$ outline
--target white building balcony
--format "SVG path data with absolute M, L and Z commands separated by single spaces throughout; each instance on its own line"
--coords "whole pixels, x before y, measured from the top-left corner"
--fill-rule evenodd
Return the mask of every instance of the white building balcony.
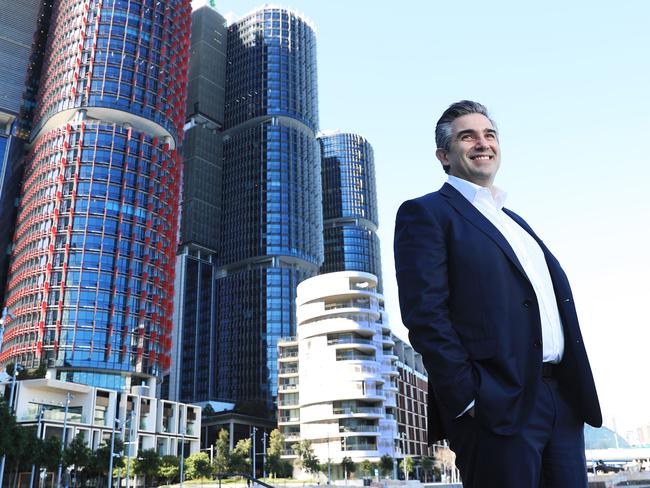
M 280 349 L 278 357 L 278 361 L 283 362 L 296 362 L 296 361 L 298 357 L 298 351 L 296 350 L 286 350 Z
M 296 383 L 281 383 L 278 387 L 278 393 L 290 393 L 297 392 L 300 386 Z
M 381 418 L 384 414 L 384 409 L 381 407 L 336 407 L 332 409 L 332 415 L 336 418 L 341 418 L 348 417 L 353 418 L 357 417 L 362 418 Z
M 278 370 L 278 375 L 284 377 L 294 376 L 298 376 L 298 366 L 283 366 L 281 364 Z

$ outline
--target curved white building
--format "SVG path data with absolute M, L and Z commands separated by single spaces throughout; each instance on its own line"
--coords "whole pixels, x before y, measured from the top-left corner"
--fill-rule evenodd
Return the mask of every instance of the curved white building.
M 398 437 L 396 418 L 396 359 L 382 296 L 377 293 L 377 277 L 369 273 L 346 271 L 321 275 L 303 281 L 297 288 L 297 337 L 279 343 L 278 399 L 279 425 L 289 447 L 299 440 L 310 440 L 315 454 L 322 463 L 339 464 L 345 455 L 357 463 L 366 459 L 377 462 L 384 453 L 394 457 Z

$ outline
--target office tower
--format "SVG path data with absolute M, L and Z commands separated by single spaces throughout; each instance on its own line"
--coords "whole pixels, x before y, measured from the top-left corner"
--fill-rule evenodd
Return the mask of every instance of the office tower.
M 225 110 L 224 155 L 220 260 L 218 286 L 219 306 L 218 395 L 222 400 L 259 402 L 260 409 L 275 415 L 273 404 L 277 393 L 277 338 L 296 334 L 295 291 L 299 282 L 317 273 L 323 259 L 320 154 L 315 135 L 318 129 L 316 54 L 316 40 L 313 28 L 307 19 L 293 11 L 274 7 L 262 7 L 229 26 L 228 35 Z
M 15 362 L 31 368 L 45 363 L 52 378 L 121 390 L 132 385 L 153 382 L 169 364 L 174 269 L 181 160 L 178 152 L 185 115 L 185 90 L 191 18 L 189 0 L 56 0 L 53 5 L 33 121 L 7 286 L 6 305 L 12 317 L 6 328 L 0 355 L 0 364 Z
M 225 76 L 227 31 L 225 19 L 212 7 L 204 6 L 192 12 L 191 52 L 188 77 L 187 119 L 183 149 L 184 171 L 181 207 L 180 244 L 176 261 L 176 275 L 172 364 L 169 378 L 163 382 L 163 396 L 176 400 L 194 402 L 217 399 L 216 386 L 216 353 L 218 345 L 216 298 L 216 254 L 219 244 L 219 230 L 221 210 L 221 192 L 223 157 L 222 150 L 222 131 L 224 120 Z
M 30 0 L 17 0 L 1 7 L 0 24 L 0 89 L 0 271 L 0 310 L 4 303 L 4 296 L 16 211 L 16 205 L 19 194 L 23 170 L 24 142 L 24 131 L 19 130 L 24 126 L 29 107 L 33 100 L 28 99 L 32 92 L 27 90 L 27 85 L 38 65 L 37 60 L 31 56 L 32 45 L 41 43 L 39 32 L 45 27 L 48 10 L 41 3 Z
M 377 233 L 378 217 L 373 148 L 369 142 L 360 135 L 347 132 L 333 131 L 321 133 L 318 138 L 321 147 L 324 233 L 324 260 L 320 273 L 351 270 L 371 273 L 379 278 L 378 291 L 382 291 L 380 249 Z
M 288 449 L 296 443 L 305 440 L 311 441 L 314 453 L 321 460 L 331 459 L 332 464 L 340 465 L 343 457 L 350 457 L 355 462 L 366 460 L 377 462 L 382 455 L 394 456 L 397 434 L 396 412 L 397 372 L 394 363 L 393 341 L 388 325 L 382 319 L 385 315 L 383 297 L 377 291 L 377 277 L 371 274 L 353 270 L 323 274 L 304 281 L 298 286 L 297 308 L 298 324 L 297 337 L 280 341 L 279 356 L 278 425 L 286 440 Z M 343 473 L 335 473 L 335 477 L 343 479 Z

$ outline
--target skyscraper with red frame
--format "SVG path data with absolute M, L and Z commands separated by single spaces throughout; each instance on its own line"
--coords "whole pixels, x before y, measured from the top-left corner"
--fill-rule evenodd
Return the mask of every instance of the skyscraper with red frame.
M 190 0 L 54 0 L 26 165 L 6 296 L 7 319 L 0 357 L 0 364 L 18 363 L 30 368 L 44 364 L 59 379 L 119 389 L 152 381 L 169 367 L 172 305 L 181 165 L 178 149 L 183 135 L 191 13 Z

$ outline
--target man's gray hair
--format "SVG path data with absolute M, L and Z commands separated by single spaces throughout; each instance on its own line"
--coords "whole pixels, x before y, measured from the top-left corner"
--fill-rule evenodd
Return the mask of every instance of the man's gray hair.
M 497 129 L 496 123 L 491 119 L 485 106 L 477 102 L 466 100 L 462 100 L 451 105 L 442 115 L 436 124 L 435 135 L 437 148 L 447 151 L 450 149 L 452 134 L 451 123 L 456 119 L 462 116 L 475 113 L 483 115 L 489 119 L 496 131 Z

